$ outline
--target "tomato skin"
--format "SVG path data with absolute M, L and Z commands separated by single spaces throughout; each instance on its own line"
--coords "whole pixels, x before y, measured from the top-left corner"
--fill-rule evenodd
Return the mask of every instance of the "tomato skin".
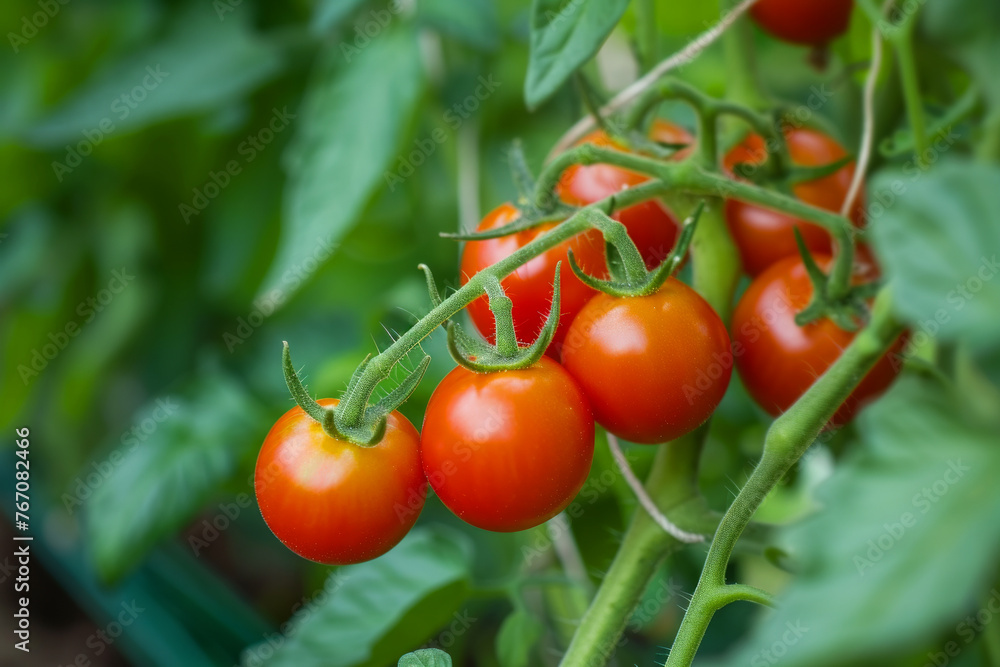
M 545 356 L 529 369 L 480 374 L 458 366 L 441 381 L 428 403 L 421 438 L 421 452 L 425 474 L 442 502 L 465 522 L 483 529 L 501 532 L 513 532 L 537 526 L 559 513 L 571 502 L 589 475 L 594 449 L 594 422 L 584 394 L 565 370 Z
M 733 344 L 738 372 L 749 394 L 766 411 L 775 417 L 788 409 L 841 354 L 857 333 L 845 331 L 825 317 L 800 328 L 794 321 L 795 315 L 807 305 L 813 293 L 813 286 L 800 258 L 790 257 L 774 265 L 753 281 L 737 304 L 732 320 Z M 830 426 L 841 426 L 850 421 L 862 406 L 885 391 L 899 372 L 901 365 L 894 362 L 894 357 L 902 352 L 907 340 L 903 335 L 877 363 L 831 419 Z M 825 270 L 831 263 L 830 256 L 815 256 L 817 263 Z
M 625 225 L 630 237 L 639 249 L 648 267 L 652 269 L 665 259 L 674 245 L 680 224 L 676 216 L 658 200 L 648 200 L 616 212 L 612 217 Z M 627 188 L 646 182 L 650 178 L 645 175 L 608 164 L 573 165 L 564 172 L 557 187 L 557 192 L 564 201 L 575 206 L 584 206 L 603 199 Z M 657 119 L 651 128 L 650 138 L 661 143 L 674 144 L 693 144 L 694 139 L 685 129 L 677 125 Z M 585 136 L 580 143 L 589 143 L 597 146 L 624 149 L 613 141 L 602 129 Z M 691 153 L 692 148 L 683 148 L 672 157 L 679 160 Z
M 561 320 L 549 350 L 550 354 L 557 354 L 572 319 L 582 306 L 595 295 L 596 291 L 585 285 L 573 273 L 568 262 L 568 250 L 572 249 L 577 262 L 589 273 L 600 276 L 605 275 L 604 242 L 600 231 L 592 230 L 564 242 L 527 262 L 501 281 L 506 294 L 513 302 L 513 316 L 516 336 L 522 344 L 529 344 L 535 340 L 545 321 L 551 306 L 552 288 L 556 265 L 561 260 Z M 551 229 L 554 223 L 500 238 L 467 242 L 463 249 L 460 268 L 460 283 L 465 285 L 473 275 L 505 258 Z M 495 342 L 495 321 L 485 295 L 470 303 L 467 310 L 476 327 L 491 343 Z M 508 203 L 497 207 L 485 217 L 478 227 L 480 231 L 490 230 L 514 221 L 520 216 L 517 208 Z
M 793 229 L 798 227 L 808 248 L 814 253 L 828 254 L 833 250 L 830 234 L 821 227 L 779 212 L 734 200 L 726 200 L 726 220 L 732 236 L 738 248 L 745 271 L 752 276 L 758 275 L 772 264 L 786 257 L 799 255 Z M 820 132 L 807 128 L 787 129 L 785 136 L 792 162 L 800 166 L 821 166 L 841 159 L 848 154 L 835 140 Z M 793 188 L 794 195 L 802 201 L 833 212 L 839 212 L 853 179 L 855 166 L 853 161 L 836 172 L 823 178 L 797 184 Z M 767 155 L 764 138 L 752 133 L 725 156 L 724 167 L 731 172 L 737 163 L 761 164 Z M 864 198 L 859 193 L 851 212 L 851 220 L 859 227 L 864 213 Z
M 388 551 L 406 535 L 416 521 L 424 504 L 426 485 L 419 456 L 419 434 L 410 422 L 396 411 L 388 416 L 385 437 L 375 446 L 363 447 L 331 437 L 297 405 L 280 417 L 267 435 L 257 460 L 255 472 L 255 491 L 262 515 L 275 536 L 291 550 L 304 558 L 329 565 L 344 565 L 373 559 Z M 338 399 L 323 399 L 318 402 L 325 406 L 336 406 Z
M 564 345 L 562 362 L 581 386 L 590 401 L 597 422 L 614 434 L 633 442 L 650 444 L 669 441 L 691 431 L 708 419 L 723 397 L 733 372 L 728 333 L 721 319 L 704 299 L 684 283 L 671 277 L 657 293 L 643 297 L 616 298 L 602 293 L 588 303 L 573 322 Z
M 806 45 L 822 45 L 844 33 L 848 27 L 853 6 L 852 0 L 759 0 L 750 10 L 751 15 L 757 24 L 766 31 L 781 39 L 792 43 Z

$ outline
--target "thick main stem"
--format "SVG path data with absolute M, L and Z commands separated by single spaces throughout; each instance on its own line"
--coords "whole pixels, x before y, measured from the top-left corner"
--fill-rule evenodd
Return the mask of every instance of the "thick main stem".
M 666 556 L 684 545 L 665 532 L 646 512 L 639 510 L 634 515 L 616 556 L 561 662 L 561 667 L 579 667 L 603 664 L 613 655 L 629 619 L 656 568 Z M 698 497 L 694 481 L 696 477 L 701 435 L 698 431 L 659 448 L 646 489 L 663 514 L 674 520 L 686 502 Z
M 775 420 L 767 434 L 762 459 L 720 522 L 692 599 L 679 630 L 665 667 L 689 667 L 714 613 L 732 599 L 727 593 L 725 572 L 736 543 L 766 496 L 809 447 L 843 402 L 876 362 L 896 340 L 903 329 L 891 314 L 891 295 L 884 289 L 876 301 L 870 324 L 860 332 L 843 354 L 788 411 Z

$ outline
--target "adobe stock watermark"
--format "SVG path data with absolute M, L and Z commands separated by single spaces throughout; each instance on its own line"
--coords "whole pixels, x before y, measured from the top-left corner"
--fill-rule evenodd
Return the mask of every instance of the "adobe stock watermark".
M 787 653 L 789 649 L 797 644 L 805 634 L 809 632 L 810 628 L 804 625 L 800 619 L 794 622 L 786 621 L 784 633 L 768 647 L 760 651 L 751 658 L 750 663 L 751 667 L 766 667 L 777 664 Z
M 874 567 L 877 562 L 881 561 L 887 552 L 904 539 L 908 532 L 917 525 L 921 516 L 928 514 L 933 508 L 971 469 L 959 459 L 947 461 L 948 467 L 939 479 L 924 487 L 912 497 L 911 502 L 914 512 L 909 511 L 903 512 L 895 522 L 883 524 L 883 533 L 876 538 L 868 541 L 866 551 L 853 557 L 853 562 L 859 575 L 863 577 L 868 570 Z
M 172 417 L 179 410 L 179 405 L 170 397 L 158 398 L 152 407 L 143 418 L 133 423 L 131 428 L 120 435 L 120 445 L 101 461 L 95 461 L 91 463 L 92 470 L 83 475 L 76 477 L 72 484 L 71 492 L 64 492 L 60 498 L 68 514 L 73 515 L 76 509 L 83 506 L 93 494 L 114 472 L 125 460 L 127 454 L 136 449 L 158 430 L 161 425 Z
M 440 489 L 447 485 L 448 479 L 460 472 L 456 462 L 467 463 L 482 446 L 491 439 L 492 435 L 504 429 L 511 418 L 492 407 L 470 440 L 464 440 L 453 443 L 450 457 L 442 462 L 439 467 L 428 475 L 428 482 L 432 488 Z M 421 511 L 426 495 L 426 490 L 417 491 L 411 490 L 405 503 L 395 503 L 393 509 L 400 522 L 404 522 Z
M 82 131 L 83 138 L 74 145 L 66 144 L 64 161 L 54 161 L 50 164 L 59 183 L 76 168 L 82 164 L 84 158 L 92 154 L 95 148 L 117 130 L 116 120 L 120 122 L 126 120 L 139 105 L 149 97 L 171 73 L 162 70 L 160 65 L 145 67 L 146 74 L 139 83 L 129 90 L 120 94 L 111 101 L 109 107 L 110 114 L 101 119 L 95 127 Z
M 25 14 L 22 18 L 19 33 L 11 31 L 7 33 L 8 40 L 12 48 L 14 54 L 18 54 L 21 47 L 27 45 L 29 41 L 37 35 L 39 31 L 47 26 L 50 20 L 54 19 L 60 12 L 63 6 L 67 5 L 72 0 L 38 0 L 37 5 L 40 10 L 29 15 Z
M 315 247 L 309 255 L 282 273 L 278 286 L 270 289 L 264 294 L 255 299 L 248 314 L 237 318 L 234 329 L 224 331 L 222 338 L 230 354 L 239 346 L 246 342 L 286 300 L 288 294 L 292 293 L 324 264 L 338 246 L 330 238 L 317 238 Z
M 995 588 L 990 591 L 990 597 L 974 615 L 968 615 L 956 625 L 954 632 L 961 641 L 950 640 L 942 646 L 942 651 L 927 652 L 928 660 L 920 667 L 947 667 L 953 659 L 958 657 L 966 646 L 970 644 L 985 631 L 986 627 L 991 624 L 1000 612 L 1000 592 Z
M 272 461 L 265 467 L 250 473 L 246 480 L 247 491 L 241 492 L 230 502 L 219 503 L 217 512 L 210 517 L 202 520 L 192 531 L 187 538 L 188 545 L 196 557 L 218 540 L 243 514 L 246 509 L 254 506 L 254 493 L 265 489 L 276 480 L 283 480 L 282 467 L 290 461 L 295 460 L 301 451 L 302 445 L 297 442 L 295 445 L 281 449 L 278 461 Z
M 49 363 L 58 357 L 81 332 L 85 326 L 91 322 L 110 305 L 117 295 L 121 294 L 135 278 L 124 268 L 112 271 L 112 277 L 105 287 L 92 296 L 78 303 L 75 312 L 79 319 L 71 319 L 61 329 L 47 334 L 48 342 L 37 348 L 32 349 L 29 362 L 18 365 L 17 371 L 25 387 L 48 367 Z
M 276 136 L 282 132 L 290 125 L 290 121 L 297 118 L 297 114 L 288 111 L 287 105 L 280 110 L 273 108 L 271 116 L 267 123 L 256 132 L 247 136 L 237 147 L 237 153 L 242 159 L 230 159 L 219 172 L 210 171 L 207 180 L 202 186 L 193 188 L 191 203 L 181 202 L 178 206 L 178 210 L 185 224 L 190 224 L 191 219 L 201 214 L 242 171 L 244 167 L 254 161 L 260 153 L 275 140 Z
M 340 42 L 340 50 L 346 62 L 350 63 L 352 59 L 360 55 L 363 50 L 386 29 L 397 15 L 404 11 L 404 3 L 400 0 L 390 0 L 383 8 L 371 10 L 363 19 L 354 24 L 353 40 Z
M 982 256 L 976 269 L 963 281 L 957 284 L 945 296 L 945 303 L 949 306 L 938 308 L 930 317 L 917 321 L 910 336 L 910 344 L 901 353 L 893 354 L 891 360 L 894 369 L 898 369 L 917 351 L 952 321 L 954 314 L 964 309 L 979 293 L 982 289 L 1000 273 L 1000 262 L 995 254 L 988 257 Z
M 501 82 L 494 79 L 494 74 L 479 77 L 477 87 L 467 96 L 447 109 L 442 116 L 442 122 L 424 136 L 414 140 L 412 149 L 405 155 L 398 158 L 395 168 L 384 172 L 384 179 L 390 192 L 407 179 L 434 154 L 439 146 L 447 142 L 452 135 L 446 130 L 457 131 L 500 86 Z
M 90 657 L 100 657 L 115 643 L 146 609 L 139 606 L 134 599 L 129 602 L 122 602 L 120 611 L 113 620 L 108 623 L 105 627 L 88 636 L 85 642 L 86 647 L 91 651 L 84 651 L 77 654 L 72 662 L 68 663 L 65 667 L 86 667 L 91 664 Z M 59 667 L 64 667 L 60 663 Z
M 304 597 L 292 607 L 290 611 L 293 616 L 279 627 L 278 632 L 274 632 L 263 635 L 262 642 L 247 649 L 243 654 L 241 663 L 232 667 L 263 667 L 274 655 L 277 649 L 284 645 L 286 641 L 297 633 L 300 626 L 339 589 L 348 581 L 349 575 L 342 569 L 338 569 L 330 574 L 324 583 L 323 587 L 310 598 Z
M 914 156 L 901 166 L 902 176 L 879 188 L 869 190 L 868 203 L 863 212 L 863 227 L 869 229 L 928 172 L 919 165 L 918 156 Z M 960 137 L 954 130 L 953 126 L 949 126 L 937 136 L 919 157 L 928 166 L 933 165 L 954 146 Z

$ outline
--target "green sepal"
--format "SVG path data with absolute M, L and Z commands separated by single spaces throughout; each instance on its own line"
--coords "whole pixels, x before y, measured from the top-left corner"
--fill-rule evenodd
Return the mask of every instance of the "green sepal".
M 510 223 L 489 230 L 451 233 L 447 232 L 440 233 L 439 237 L 459 241 L 475 241 L 493 239 L 511 235 L 532 229 L 545 224 L 563 221 L 575 213 L 578 209 L 560 202 L 551 211 L 543 212 L 537 209 L 519 208 L 521 215 L 515 220 Z
M 795 226 L 793 230 L 802 261 L 813 286 L 813 295 L 807 306 L 794 316 L 796 324 L 801 327 L 824 317 L 829 319 L 837 326 L 846 332 L 856 332 L 868 321 L 870 316 L 867 300 L 874 297 L 881 285 L 876 281 L 857 286 L 851 287 L 844 299 L 832 300 L 829 295 L 829 278 L 816 263 L 805 243 L 799 228 Z
M 413 371 L 409 373 L 399 384 L 376 403 L 365 410 L 365 420 L 372 422 L 383 419 L 398 408 L 410 397 L 417 387 L 425 374 L 431 360 L 430 355 L 425 355 Z
M 422 263 L 418 265 L 418 269 L 424 273 L 432 307 L 435 308 L 443 302 L 439 292 L 434 278 L 430 268 L 425 264 Z
M 327 435 L 338 439 L 340 435 L 334 425 L 334 413 L 332 409 L 323 406 L 310 396 L 300 379 L 291 359 L 288 341 L 283 341 L 282 364 L 285 381 L 290 392 L 297 405 L 311 418 L 321 424 Z
M 840 159 L 830 163 L 823 165 L 809 167 L 803 166 L 792 166 L 788 171 L 786 178 L 786 182 L 791 186 L 824 178 L 837 172 L 855 160 L 852 156 L 848 155 Z
M 567 252 L 570 268 L 579 280 L 591 288 L 619 298 L 651 295 L 657 291 L 677 269 L 683 261 L 694 235 L 697 224 L 705 207 L 703 200 L 684 222 L 681 231 L 670 254 L 655 270 L 649 272 L 642 263 L 642 271 L 636 279 L 623 274 L 624 270 L 616 268 L 608 256 L 608 265 L 611 278 L 607 280 L 597 278 L 586 273 L 578 264 L 572 251 Z M 641 255 L 629 238 L 628 243 L 642 262 Z M 607 225 L 594 225 L 602 231 L 615 229 Z M 627 248 L 622 242 L 615 246 L 617 250 L 623 246 Z
M 448 348 L 456 363 L 473 372 L 485 373 L 528 368 L 536 363 L 544 354 L 553 339 L 559 323 L 561 271 L 561 261 L 556 266 L 553 284 L 553 294 L 551 307 L 545 323 L 535 341 L 529 346 L 519 347 L 513 352 L 504 353 L 498 348 L 477 337 L 471 336 L 455 321 L 448 324 Z
M 529 166 L 524 152 L 523 145 L 520 140 L 515 139 L 508 154 L 508 163 L 518 196 L 518 203 L 529 202 L 533 199 L 536 183 L 536 179 Z

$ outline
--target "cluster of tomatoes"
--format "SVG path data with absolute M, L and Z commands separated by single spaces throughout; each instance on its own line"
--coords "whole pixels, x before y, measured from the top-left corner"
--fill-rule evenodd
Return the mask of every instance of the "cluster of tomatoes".
M 422 508 L 428 483 L 445 505 L 467 523 L 492 531 L 519 531 L 539 525 L 564 510 L 585 482 L 592 463 L 595 423 L 632 443 L 661 443 L 680 437 L 704 423 L 721 403 L 735 365 L 752 399 L 774 416 L 789 408 L 840 355 L 854 335 L 824 317 L 800 327 L 794 317 L 809 304 L 814 288 L 795 242 L 795 228 L 820 267 L 828 270 L 835 248 L 827 230 L 790 216 L 739 201 L 727 201 L 724 215 L 751 283 L 736 306 L 729 328 L 702 296 L 674 277 L 649 296 L 615 297 L 587 286 L 567 267 L 570 250 L 581 269 L 594 276 L 607 275 L 604 238 L 597 230 L 581 234 L 535 257 L 502 280 L 520 345 L 530 343 L 542 328 L 551 304 L 551 276 L 561 270 L 560 322 L 545 356 L 529 367 L 482 373 L 459 366 L 444 378 L 429 400 L 421 433 L 396 411 L 389 416 L 384 436 L 375 445 L 363 446 L 332 437 L 298 406 L 281 417 L 266 438 L 257 463 L 256 493 L 265 521 L 283 543 L 298 554 L 322 563 L 343 564 L 372 559 L 394 546 L 413 526 Z M 615 213 L 650 269 L 662 263 L 680 235 L 678 218 L 658 200 L 648 200 Z M 568 205 L 585 206 L 645 181 L 646 177 L 614 165 L 575 165 L 563 173 L 556 192 Z M 461 260 L 462 283 L 551 230 L 553 222 L 497 238 L 468 241 Z M 810 128 L 785 129 L 789 157 L 800 167 L 824 166 L 842 160 L 847 152 L 829 136 Z M 796 198 L 833 212 L 841 209 L 853 177 L 853 163 L 831 174 L 793 186 Z M 898 371 L 887 354 L 836 412 L 831 424 L 844 425 L 864 402 L 885 389 Z M 768 145 L 753 133 L 724 156 L 723 166 L 734 179 L 737 164 L 760 164 L 766 160 Z M 681 127 L 657 120 L 650 131 L 652 140 L 677 147 L 676 160 L 688 155 L 695 140 Z M 485 295 L 468 306 L 470 318 L 487 341 L 496 338 L 494 315 Z M 517 221 L 521 211 L 506 203 L 484 217 L 478 231 L 489 231 Z M 878 275 L 872 258 L 861 249 L 855 279 L 860 282 Z M 600 130 L 583 141 L 625 150 Z M 758 3 L 757 19 L 766 25 L 770 0 Z M 860 225 L 861 203 L 851 213 Z M 829 37 L 805 36 L 814 43 Z M 320 403 L 335 407 L 335 398 Z

